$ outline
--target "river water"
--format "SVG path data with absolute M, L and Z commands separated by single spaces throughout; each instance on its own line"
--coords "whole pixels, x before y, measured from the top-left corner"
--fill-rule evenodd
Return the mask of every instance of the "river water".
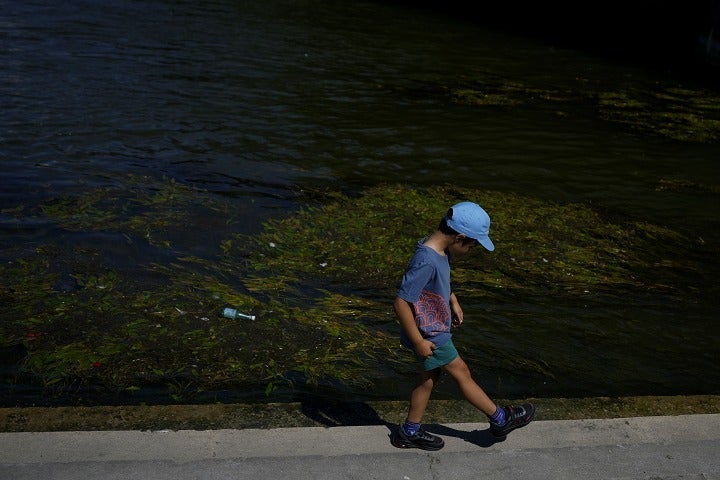
M 548 200 L 589 204 L 619 217 L 669 226 L 716 247 L 719 236 L 718 172 L 719 142 L 683 141 L 653 134 L 599 116 L 592 92 L 684 91 L 696 88 L 690 80 L 480 26 L 464 19 L 404 6 L 370 2 L 264 0 L 162 1 L 5 1 L 0 1 L 0 206 L 4 210 L 92 187 L 119 184 L 127 173 L 171 178 L 234 201 L 243 212 L 240 232 L 257 233 L 263 220 L 297 208 L 295 192 L 309 186 L 328 185 L 352 193 L 389 181 L 424 186 L 449 183 L 467 187 L 512 192 Z M 563 303 L 551 298 L 515 298 L 502 305 L 465 305 L 469 315 L 511 325 L 516 318 L 537 317 L 536 331 L 508 332 L 493 352 L 479 352 L 474 347 L 488 331 L 469 331 L 464 340 L 471 364 L 487 370 L 507 352 L 542 360 L 553 372 L 554 382 L 508 376 L 487 380 L 491 390 L 508 396 L 533 394 L 550 395 L 720 393 L 720 371 L 714 358 L 719 349 L 717 286 L 712 285 L 687 302 L 647 296 L 627 300 L 597 297 L 589 305 L 579 300 Z M 523 85 L 523 105 L 480 108 L 449 102 L 441 87 L 466 82 L 494 87 Z M 19 221 L 3 214 L 0 258 L 6 259 L 24 245 L 29 249 L 61 233 L 35 217 Z M 707 279 L 719 271 L 717 259 L 709 257 Z M 517 342 L 510 337 L 536 335 L 543 342 Z M 689 188 L 660 188 L 668 178 Z M 552 96 L 575 99 L 570 103 L 548 100 Z M 539 334 L 551 324 L 556 334 Z

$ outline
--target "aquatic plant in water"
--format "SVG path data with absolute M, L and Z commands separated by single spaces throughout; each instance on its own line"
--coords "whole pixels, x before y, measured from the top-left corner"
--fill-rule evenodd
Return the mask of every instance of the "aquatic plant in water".
M 206 392 L 249 391 L 248 395 L 325 385 L 341 388 L 364 388 L 396 367 L 407 368 L 405 353 L 397 347 L 397 327 L 390 308 L 394 291 L 417 240 L 436 226 L 448 206 L 460 200 L 475 199 L 488 209 L 493 219 L 492 236 L 498 248 L 492 255 L 471 255 L 454 263 L 454 281 L 465 297 L 490 298 L 498 292 L 507 291 L 576 295 L 591 289 L 684 289 L 666 278 L 660 286 L 647 264 L 663 259 L 664 250 L 692 248 L 693 242 L 668 228 L 640 223 L 613 224 L 585 205 L 562 205 L 512 194 L 450 187 L 415 189 L 400 185 L 382 185 L 351 197 L 333 191 L 318 195 L 297 212 L 267 221 L 258 235 L 227 234 L 217 250 L 218 258 L 204 258 L 167 248 L 180 242 L 184 227 L 203 215 L 229 211 L 228 206 L 209 195 L 167 180 L 155 184 L 145 178 L 133 180 L 131 189 L 92 189 L 81 195 L 50 200 L 35 208 L 13 209 L 13 215 L 45 215 L 67 230 L 117 232 L 129 246 L 146 241 L 149 260 L 128 267 L 107 261 L 103 245 L 45 245 L 1 266 L 3 319 L 0 323 L 0 348 L 20 366 L 3 377 L 6 384 L 33 383 L 54 394 L 79 393 L 90 385 L 125 394 L 161 384 L 175 401 L 186 401 Z M 231 304 L 258 315 L 254 322 L 219 318 L 220 309 Z
M 499 248 L 491 255 L 472 255 L 458 259 L 454 266 L 454 277 L 458 283 L 483 289 L 528 289 L 539 288 L 561 292 L 583 292 L 588 288 L 653 288 L 653 276 L 644 274 L 648 255 L 661 255 L 673 245 L 681 249 L 694 242 L 667 228 L 636 222 L 615 225 L 587 206 L 576 204 L 563 205 L 513 194 L 448 187 L 439 187 L 423 190 L 396 185 L 371 188 L 358 198 L 337 196 L 319 206 L 309 207 L 291 216 L 266 222 L 262 233 L 251 238 L 238 237 L 226 244 L 225 251 L 231 256 L 235 248 L 248 256 L 253 280 L 248 287 L 259 292 L 269 288 L 282 293 L 310 288 L 314 285 L 331 285 L 338 290 L 356 288 L 391 294 L 418 239 L 436 227 L 449 205 L 467 198 L 477 199 L 493 215 L 492 236 Z
M 565 116 L 564 108 L 571 107 L 577 111 L 586 111 L 586 104 L 597 105 L 597 115 L 602 119 L 628 127 L 634 131 L 656 135 L 679 141 L 707 143 L 720 141 L 720 96 L 712 92 L 672 86 L 654 85 L 644 89 L 610 90 L 592 90 L 583 85 L 577 88 L 555 89 L 540 88 L 516 82 L 490 82 L 476 81 L 460 85 L 445 87 L 439 90 L 448 95 L 452 102 L 481 108 L 496 107 L 511 108 L 533 103 L 544 103 L 551 107 L 560 108 L 554 110 L 556 114 Z
M 658 134 L 678 141 L 710 143 L 720 140 L 720 97 L 706 92 L 677 88 L 654 90 L 630 90 L 619 92 L 601 92 L 598 97 L 601 118 L 627 125 L 636 130 Z

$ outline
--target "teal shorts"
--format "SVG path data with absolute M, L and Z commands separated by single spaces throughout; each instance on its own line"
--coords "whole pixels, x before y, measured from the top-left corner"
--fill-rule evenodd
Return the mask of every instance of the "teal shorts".
M 448 364 L 458 357 L 458 352 L 451 339 L 449 341 L 433 350 L 433 355 L 425 359 L 419 358 L 424 370 L 429 371 L 442 367 Z

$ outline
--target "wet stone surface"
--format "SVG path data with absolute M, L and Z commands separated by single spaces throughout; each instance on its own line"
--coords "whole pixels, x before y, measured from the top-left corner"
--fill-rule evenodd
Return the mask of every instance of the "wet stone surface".
M 191 430 L 308 427 L 324 426 L 393 425 L 403 421 L 407 407 L 407 402 L 351 402 L 310 401 L 306 402 L 262 404 L 168 405 L 146 406 L 113 406 L 40 408 L 36 407 L 0 409 L 0 432 L 120 430 Z M 556 420 L 720 413 L 720 396 L 637 397 L 564 399 L 530 399 L 537 407 L 536 420 Z M 484 423 L 488 420 L 464 401 L 439 400 L 431 401 L 425 419 L 425 423 Z M 499 404 L 507 402 L 498 398 Z

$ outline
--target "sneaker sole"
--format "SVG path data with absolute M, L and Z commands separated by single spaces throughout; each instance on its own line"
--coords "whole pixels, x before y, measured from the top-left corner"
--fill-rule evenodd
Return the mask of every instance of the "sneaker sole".
M 420 445 L 408 442 L 404 440 L 398 435 L 394 434 L 391 440 L 391 444 L 397 448 L 407 449 L 411 448 L 415 448 L 430 451 L 436 451 L 442 449 L 444 446 L 444 442 L 438 446 L 428 445 Z

